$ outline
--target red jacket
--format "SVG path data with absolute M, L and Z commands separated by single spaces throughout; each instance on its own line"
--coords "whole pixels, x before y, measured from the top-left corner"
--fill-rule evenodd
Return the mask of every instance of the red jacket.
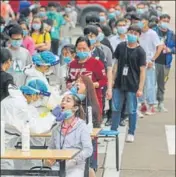
M 78 60 L 74 60 L 70 63 L 69 70 L 69 77 L 68 82 L 72 82 L 76 80 L 79 76 L 80 75 L 85 75 L 89 76 L 92 80 L 94 82 L 98 82 L 99 84 L 99 88 L 96 89 L 96 93 L 100 106 L 102 112 L 103 105 L 102 107 L 102 87 L 107 85 L 107 77 L 106 75 L 104 66 L 102 62 L 92 57 L 89 59 L 84 63 L 78 63 Z

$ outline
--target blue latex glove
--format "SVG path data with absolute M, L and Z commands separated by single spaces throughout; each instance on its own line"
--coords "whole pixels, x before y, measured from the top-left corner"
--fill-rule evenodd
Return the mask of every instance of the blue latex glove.
M 65 115 L 62 111 L 61 107 L 59 106 L 58 106 L 52 110 L 52 114 L 56 117 L 56 121 L 61 121 L 65 119 Z

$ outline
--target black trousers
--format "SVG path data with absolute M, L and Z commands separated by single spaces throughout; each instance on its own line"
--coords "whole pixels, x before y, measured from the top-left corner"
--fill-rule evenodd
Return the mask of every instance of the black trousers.
M 59 39 L 52 39 L 51 42 L 51 49 L 52 53 L 55 53 L 53 54 L 58 55 L 59 41 Z

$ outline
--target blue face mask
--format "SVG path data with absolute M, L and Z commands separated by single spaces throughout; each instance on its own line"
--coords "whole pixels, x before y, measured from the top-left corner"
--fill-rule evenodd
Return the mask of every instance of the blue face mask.
M 75 86 L 74 86 L 69 90 L 71 91 L 73 95 L 76 95 L 82 102 L 86 97 L 86 95 L 84 94 L 79 94 L 78 92 L 78 88 Z
M 72 61 L 71 57 L 64 57 L 63 59 L 64 63 L 68 64 Z
M 64 116 L 64 120 L 66 120 L 74 116 L 74 114 L 72 110 L 64 110 L 63 112 Z
M 91 56 L 90 52 L 83 52 L 77 51 L 77 53 L 76 54 L 79 60 L 83 60 Z
M 137 13 L 141 15 L 141 14 L 145 13 L 145 9 L 137 9 Z
M 28 35 L 28 31 L 27 30 L 23 30 L 23 36 L 27 36 Z
M 106 20 L 105 16 L 101 16 L 99 17 L 100 21 L 101 22 L 105 22 Z
M 121 13 L 121 11 L 117 10 L 115 12 L 116 16 L 119 16 Z
M 144 25 L 142 21 L 139 21 L 137 24 L 137 26 L 141 29 L 145 28 L 144 27 Z
M 97 37 L 97 41 L 101 42 L 104 38 L 104 33 L 99 33 Z
M 41 28 L 41 24 L 38 24 L 34 23 L 33 22 L 32 27 L 34 30 L 39 30 Z
M 42 17 L 40 18 L 45 17 L 46 17 L 46 12 L 40 12 L 38 13 L 39 17 Z
M 167 26 L 169 26 L 167 22 L 161 22 L 161 24 L 159 25 L 162 29 L 166 30 L 170 27 Z
M 127 39 L 129 43 L 133 43 L 137 42 L 138 37 L 135 35 L 131 34 L 127 34 Z
M 84 94 L 77 94 L 77 95 L 82 102 L 86 97 L 86 95 Z
M 95 44 L 96 43 L 96 39 L 89 39 L 91 46 Z
M 2 33 L 4 30 L 4 26 L 0 26 L 0 32 Z
M 116 14 L 114 13 L 109 13 L 108 16 L 109 19 L 115 19 Z
M 120 34 L 125 34 L 127 31 L 127 27 L 123 26 L 125 27 L 119 27 L 117 28 L 117 32 Z
M 19 48 L 22 44 L 22 40 L 11 40 L 11 43 L 12 47 L 17 48 Z

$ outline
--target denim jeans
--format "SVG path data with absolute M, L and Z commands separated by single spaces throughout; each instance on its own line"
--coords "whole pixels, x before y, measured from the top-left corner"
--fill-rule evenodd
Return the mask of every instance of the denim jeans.
M 149 68 L 151 69 L 146 69 L 146 77 L 145 81 L 144 92 L 143 96 L 139 98 L 139 102 L 141 103 L 145 103 L 146 100 L 147 104 L 152 105 L 156 103 L 156 75 L 155 68 Z
M 137 100 L 136 93 L 134 92 L 126 92 L 119 90 L 121 89 L 116 88 L 114 89 L 113 89 L 112 106 L 112 123 L 111 130 L 117 130 L 118 127 L 120 122 L 121 117 L 122 107 L 124 102 L 125 96 L 126 98 L 126 103 L 127 109 L 129 116 L 129 128 L 128 133 L 134 135 L 136 127 L 137 119 Z

